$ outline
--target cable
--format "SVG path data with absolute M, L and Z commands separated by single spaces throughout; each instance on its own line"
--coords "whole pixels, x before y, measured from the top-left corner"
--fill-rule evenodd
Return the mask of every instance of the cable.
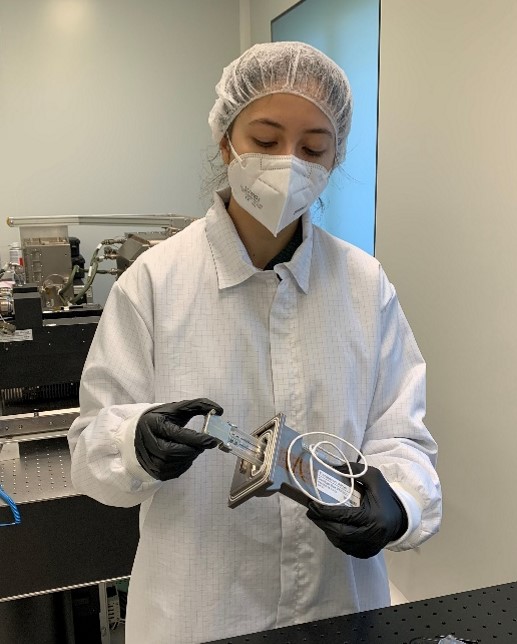
M 98 267 L 100 260 L 98 256 L 99 250 L 102 248 L 103 244 L 102 242 L 97 245 L 91 258 L 86 282 L 83 287 L 70 301 L 72 304 L 76 304 L 86 293 L 91 286 L 94 280 Z
M 21 523 L 21 516 L 17 506 L 13 499 L 7 494 L 0 484 L 0 497 L 11 509 L 13 515 L 14 521 L 9 523 L 0 523 L 0 527 L 16 525 Z
M 67 302 L 63 294 L 73 283 L 76 274 L 80 266 L 75 265 L 72 270 L 66 282 L 58 289 L 58 294 L 62 302 L 65 306 Z
M 292 480 L 305 496 L 322 505 L 333 507 L 346 505 L 352 496 L 354 491 L 354 481 L 364 475 L 368 469 L 368 465 L 364 456 L 360 450 L 344 439 L 338 436 L 325 432 L 309 432 L 295 437 L 291 442 L 287 451 L 287 465 L 290 476 Z M 344 453 L 342 449 L 330 441 L 324 440 L 307 446 L 310 456 L 310 462 L 311 482 L 317 496 L 313 495 L 305 489 L 299 481 L 294 471 L 291 457 L 293 448 L 297 441 L 302 440 L 314 435 L 323 436 L 328 436 L 353 449 L 364 463 L 364 468 L 359 474 L 353 474 L 350 466 L 350 462 Z M 316 482 L 314 468 L 314 460 L 338 476 L 350 480 L 350 489 L 348 495 L 341 501 L 333 503 L 322 501 Z M 331 465 L 322 460 L 317 454 L 317 449 L 322 452 L 339 461 L 340 459 L 348 468 L 349 472 L 346 474 L 341 472 Z M 323 448 L 323 446 L 331 446 L 339 455 L 333 454 Z

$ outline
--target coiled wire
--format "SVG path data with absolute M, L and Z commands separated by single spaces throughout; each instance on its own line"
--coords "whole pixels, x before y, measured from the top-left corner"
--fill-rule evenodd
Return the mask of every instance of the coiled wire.
M 0 484 L 0 497 L 11 509 L 14 520 L 13 522 L 4 523 L 0 523 L 0 527 L 16 525 L 21 523 L 21 516 L 18 508 L 16 504 L 12 498 L 7 494 Z

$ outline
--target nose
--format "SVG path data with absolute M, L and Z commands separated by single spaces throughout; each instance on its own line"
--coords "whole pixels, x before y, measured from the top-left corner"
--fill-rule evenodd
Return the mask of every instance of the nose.
M 292 141 L 286 141 L 283 141 L 278 150 L 278 154 L 283 155 L 292 155 L 296 156 L 297 152 L 297 146 L 296 142 Z

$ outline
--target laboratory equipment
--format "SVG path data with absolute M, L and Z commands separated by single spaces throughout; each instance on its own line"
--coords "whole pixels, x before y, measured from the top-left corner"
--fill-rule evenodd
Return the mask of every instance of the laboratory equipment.
M 10 249 L 10 261 L 3 270 L 11 269 L 15 273 L 12 280 L 14 284 L 32 283 L 38 285 L 44 310 L 57 310 L 67 306 L 93 301 L 91 287 L 97 274 L 110 274 L 117 277 L 129 267 L 140 254 L 152 246 L 175 234 L 190 224 L 195 219 L 171 214 L 124 215 L 106 215 L 72 216 L 64 215 L 33 217 L 7 217 L 7 225 L 20 228 L 20 242 L 12 243 Z M 161 230 L 149 232 L 127 233 L 120 237 L 102 240 L 96 247 L 87 270 L 84 269 L 84 261 L 78 252 L 78 240 L 68 236 L 68 225 L 150 225 L 162 226 Z M 100 263 L 107 260 L 116 260 L 116 268 L 99 269 Z M 4 295 L 4 309 L 8 306 L 8 298 Z
M 285 414 L 280 413 L 250 433 L 210 412 L 206 416 L 202 431 L 220 440 L 219 448 L 238 457 L 227 503 L 233 509 L 254 496 L 269 496 L 278 492 L 304 505 L 311 499 L 329 506 L 345 505 L 357 507 L 361 500 L 360 482 L 356 483 L 367 469 L 366 461 L 359 450 L 340 437 L 317 431 L 302 434 L 287 426 Z M 364 462 L 364 469 L 358 474 L 336 470 L 337 466 L 354 460 L 350 451 Z M 314 436 L 325 436 L 324 440 L 313 442 Z M 349 456 L 345 454 L 340 444 L 346 444 Z

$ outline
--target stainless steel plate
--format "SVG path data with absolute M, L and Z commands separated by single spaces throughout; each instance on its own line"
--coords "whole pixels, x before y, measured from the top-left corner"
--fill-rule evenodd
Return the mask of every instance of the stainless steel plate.
M 71 484 L 70 473 L 70 453 L 66 437 L 20 442 L 20 458 L 0 461 L 0 483 L 5 490 L 17 504 L 54 499 L 78 495 Z M 0 501 L 0 505 L 5 505 L 4 501 Z

